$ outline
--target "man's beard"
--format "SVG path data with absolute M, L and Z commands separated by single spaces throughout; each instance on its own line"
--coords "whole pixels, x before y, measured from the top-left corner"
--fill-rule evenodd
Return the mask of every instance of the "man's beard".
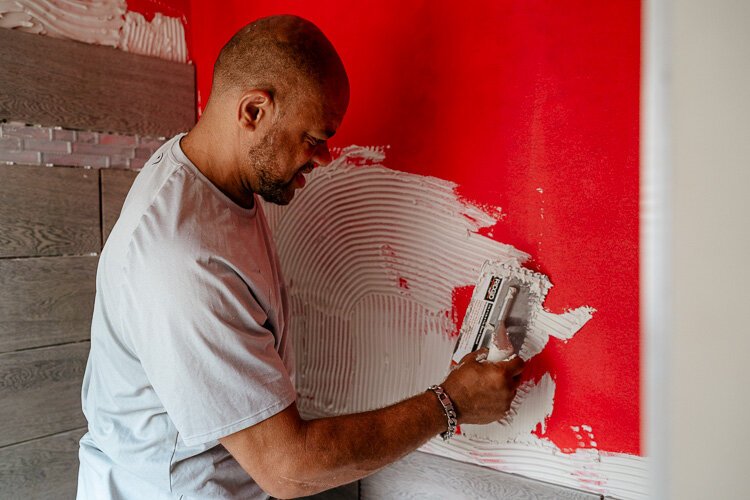
M 280 205 L 286 205 L 291 201 L 293 193 L 291 186 L 292 181 L 284 182 L 274 177 L 270 169 L 267 168 L 268 163 L 255 170 L 258 176 L 258 187 L 257 194 L 261 196 L 265 201 Z
M 274 144 L 279 135 L 278 131 L 273 131 L 265 136 L 260 144 L 252 148 L 248 152 L 248 160 L 251 168 L 255 173 L 259 182 L 255 192 L 268 202 L 280 205 L 287 205 L 291 200 L 294 194 L 291 185 L 294 179 L 285 182 L 284 180 L 277 177 L 278 167 L 276 155 L 274 153 Z

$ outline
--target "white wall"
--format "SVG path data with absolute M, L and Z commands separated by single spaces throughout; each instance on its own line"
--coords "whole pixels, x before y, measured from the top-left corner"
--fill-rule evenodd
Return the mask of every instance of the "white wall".
M 748 327 L 750 270 L 750 61 L 750 0 L 672 0 L 668 5 L 667 63 L 671 73 L 667 81 L 669 131 L 671 235 L 668 246 L 671 257 L 671 291 L 672 311 L 667 360 L 668 380 L 667 389 L 666 466 L 670 499 L 715 499 L 750 498 L 750 331 Z

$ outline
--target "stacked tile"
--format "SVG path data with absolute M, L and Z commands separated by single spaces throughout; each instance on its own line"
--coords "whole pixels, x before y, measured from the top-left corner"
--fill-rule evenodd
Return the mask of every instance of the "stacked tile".
M 162 137 L 153 137 L 137 135 L 127 135 L 71 130 L 55 127 L 43 127 L 16 122 L 0 123 L 0 164 L 18 164 L 56 166 L 66 166 L 90 168 L 111 168 L 139 170 L 166 139 Z

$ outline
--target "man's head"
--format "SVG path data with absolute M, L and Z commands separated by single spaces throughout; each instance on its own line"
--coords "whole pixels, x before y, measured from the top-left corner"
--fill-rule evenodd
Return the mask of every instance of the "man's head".
M 254 192 L 273 203 L 286 204 L 293 198 L 295 189 L 304 187 L 304 175 L 316 165 L 330 161 L 327 141 L 339 126 L 348 105 L 349 85 L 343 64 L 331 43 L 313 23 L 295 16 L 285 15 L 259 19 L 238 31 L 221 51 L 215 66 L 212 93 L 204 115 L 228 134 L 239 171 L 234 174 L 245 192 Z

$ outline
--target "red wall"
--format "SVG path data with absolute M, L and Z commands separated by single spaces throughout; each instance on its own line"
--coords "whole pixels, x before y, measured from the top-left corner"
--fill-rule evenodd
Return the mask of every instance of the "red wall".
M 143 14 L 147 21 L 151 21 L 156 13 L 160 13 L 166 16 L 180 18 L 186 26 L 189 22 L 190 6 L 191 0 L 127 0 L 126 4 L 128 11 L 134 11 Z
M 588 1 L 492 0 L 463 2 L 383 0 L 379 2 L 235 0 L 216 2 L 192 0 L 191 53 L 197 72 L 200 106 L 208 100 L 213 62 L 221 47 L 238 28 L 258 17 L 276 13 L 294 13 L 312 20 L 328 35 L 344 59 L 351 81 L 351 107 L 332 145 L 390 145 L 385 164 L 392 168 L 455 181 L 463 197 L 474 203 L 501 207 L 506 216 L 487 234 L 533 255 L 531 266 L 547 274 L 555 285 L 545 305 L 553 311 L 589 304 L 599 312 L 568 344 L 552 338 L 546 349 L 529 363 L 529 376 L 538 377 L 549 370 L 557 384 L 554 408 L 545 435 L 567 452 L 580 447 L 570 426 L 587 424 L 593 427 L 599 450 L 639 454 L 639 271 L 638 266 L 640 2 L 629 0 Z

